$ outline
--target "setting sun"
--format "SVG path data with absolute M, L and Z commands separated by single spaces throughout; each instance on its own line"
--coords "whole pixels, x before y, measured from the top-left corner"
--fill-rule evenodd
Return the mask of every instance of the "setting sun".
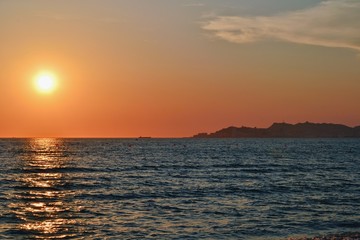
M 53 73 L 49 72 L 42 72 L 35 77 L 35 86 L 38 91 L 42 93 L 49 93 L 53 92 L 56 88 L 57 83 L 56 82 L 56 77 Z

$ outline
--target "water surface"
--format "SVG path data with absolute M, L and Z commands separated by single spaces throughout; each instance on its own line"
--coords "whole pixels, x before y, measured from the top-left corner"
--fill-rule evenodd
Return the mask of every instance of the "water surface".
M 0 239 L 7 239 L 103 239 L 160 238 L 197 239 L 201 238 L 218 239 L 275 239 L 301 235 L 314 235 L 337 232 L 360 231 L 360 139 L 354 139 L 2 139 L 0 145 Z

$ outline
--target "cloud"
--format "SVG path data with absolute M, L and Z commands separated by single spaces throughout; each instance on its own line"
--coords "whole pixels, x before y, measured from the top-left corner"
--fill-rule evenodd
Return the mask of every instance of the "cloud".
M 242 17 L 240 16 L 219 16 L 209 21 L 203 25 L 203 29 L 214 32 L 215 35 L 230 42 L 241 43 L 246 43 L 264 40 L 279 40 L 303 44 L 308 44 L 329 47 L 337 47 L 354 49 L 360 51 L 360 0 L 329 0 L 322 2 L 314 7 L 303 10 L 284 13 L 279 15 L 271 16 Z

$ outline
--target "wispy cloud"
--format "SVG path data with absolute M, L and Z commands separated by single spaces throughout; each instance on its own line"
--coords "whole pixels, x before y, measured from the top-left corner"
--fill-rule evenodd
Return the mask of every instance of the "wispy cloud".
M 329 0 L 322 2 L 317 6 L 304 10 L 289 12 L 274 16 L 240 17 L 242 16 L 220 16 L 216 17 L 204 24 L 203 29 L 214 32 L 217 36 L 228 41 L 239 43 L 245 43 L 271 39 L 287 41 L 295 43 L 316 45 L 330 47 L 338 47 L 354 49 L 360 51 L 360 0 Z

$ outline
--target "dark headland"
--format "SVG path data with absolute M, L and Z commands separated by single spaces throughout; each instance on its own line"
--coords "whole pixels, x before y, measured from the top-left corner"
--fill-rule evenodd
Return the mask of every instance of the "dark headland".
M 234 127 L 230 127 L 222 129 L 213 133 L 200 133 L 192 137 L 197 138 L 360 138 L 360 126 L 355 127 L 351 127 L 344 125 L 340 124 L 324 123 L 316 123 L 307 122 L 303 123 L 292 124 L 286 123 L 274 123 L 268 128 Z

